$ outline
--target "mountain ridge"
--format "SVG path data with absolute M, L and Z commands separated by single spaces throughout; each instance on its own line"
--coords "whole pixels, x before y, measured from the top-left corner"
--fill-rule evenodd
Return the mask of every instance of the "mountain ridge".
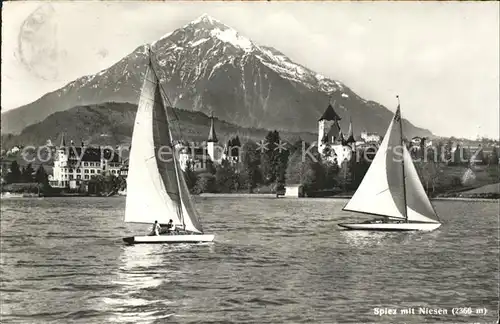
M 18 135 L 2 134 L 2 147 L 7 149 L 17 145 L 24 145 L 43 146 L 48 139 L 57 146 L 63 133 L 67 143 L 72 139 L 77 146 L 82 140 L 88 145 L 108 145 L 113 146 L 130 144 L 137 106 L 136 104 L 111 102 L 97 105 L 78 106 L 71 109 L 54 113 L 41 122 L 28 126 Z M 210 117 L 204 113 L 184 110 L 174 108 L 169 110 L 171 117 L 171 130 L 174 139 L 200 143 L 207 140 L 210 126 Z M 258 141 L 264 138 L 270 130 L 259 128 L 245 128 L 214 117 L 215 128 L 220 145 L 224 145 L 231 137 L 238 136 L 243 142 L 249 139 Z M 279 130 L 281 137 L 292 142 L 299 139 L 311 142 L 316 139 L 317 134 L 304 132 L 296 133 Z
M 271 47 L 256 44 L 233 29 L 208 15 L 203 15 L 197 19 L 165 35 L 152 44 L 160 80 L 165 91 L 175 107 L 185 110 L 211 112 L 229 122 L 245 127 L 253 127 L 269 129 L 284 129 L 294 132 L 317 132 L 317 121 L 331 100 L 339 102 L 342 129 L 347 128 L 351 117 L 355 129 L 383 133 L 394 113 L 375 102 L 361 98 L 341 82 L 330 79 L 290 60 L 285 54 Z M 110 67 L 95 74 L 81 77 L 25 106 L 2 113 L 2 133 L 19 133 L 27 126 L 42 121 L 52 113 L 69 109 L 76 106 L 114 102 L 137 103 L 148 54 L 147 45 L 142 45 Z M 415 126 L 405 120 L 404 125 L 408 136 L 432 136 L 429 131 Z

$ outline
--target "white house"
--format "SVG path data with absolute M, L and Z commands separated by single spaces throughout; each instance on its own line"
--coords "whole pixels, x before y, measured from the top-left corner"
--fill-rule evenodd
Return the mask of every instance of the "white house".
M 102 149 L 99 147 L 86 147 L 83 142 L 80 147 L 75 146 L 72 140 L 70 145 L 66 145 L 63 134 L 61 141 L 61 145 L 57 149 L 54 162 L 53 175 L 49 180 L 52 187 L 69 187 L 71 180 L 75 180 L 71 185 L 78 185 L 83 181 L 89 180 L 94 176 L 104 173 L 109 173 L 116 176 L 120 175 L 122 164 L 120 160 L 120 156 L 110 149 Z

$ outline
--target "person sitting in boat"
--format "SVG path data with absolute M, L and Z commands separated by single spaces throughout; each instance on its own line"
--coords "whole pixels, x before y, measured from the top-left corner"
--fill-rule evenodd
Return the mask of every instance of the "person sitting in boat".
M 173 234 L 173 233 L 175 229 L 175 227 L 172 219 L 170 219 L 169 222 L 168 222 L 166 227 L 168 234 Z
M 150 234 L 152 236 L 157 235 L 155 236 L 159 236 L 160 235 L 161 227 L 157 220 L 154 221 L 156 222 L 154 222 L 152 230 Z

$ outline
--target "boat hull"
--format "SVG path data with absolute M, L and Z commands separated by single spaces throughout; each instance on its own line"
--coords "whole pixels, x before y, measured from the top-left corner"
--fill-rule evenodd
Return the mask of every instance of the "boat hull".
M 432 231 L 440 227 L 442 225 L 439 223 L 345 223 L 337 225 L 349 230 L 357 230 L 380 231 Z
M 130 244 L 165 244 L 188 243 L 192 243 L 213 242 L 215 235 L 207 234 L 182 234 L 180 235 L 169 235 L 147 236 L 135 236 L 123 238 L 123 242 Z

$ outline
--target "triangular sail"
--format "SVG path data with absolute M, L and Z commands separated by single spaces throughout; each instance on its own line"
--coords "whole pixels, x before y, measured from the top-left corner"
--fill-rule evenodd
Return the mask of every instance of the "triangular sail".
M 358 188 L 351 199 L 343 209 L 349 211 L 372 214 L 402 219 L 405 219 L 405 206 L 403 188 L 401 154 L 398 163 L 392 163 L 398 150 L 394 149 L 395 139 L 400 137 L 399 127 L 395 127 L 395 120 L 393 119 L 390 124 L 382 142 L 367 172 Z
M 406 185 L 407 205 L 408 221 L 429 222 L 438 222 L 430 217 L 437 218 L 436 214 L 420 180 L 411 158 L 409 151 L 404 146 L 404 165 Z
M 171 218 L 175 225 L 182 225 L 186 231 L 200 233 L 204 232 L 197 216 L 196 210 L 192 201 L 173 146 L 168 117 L 162 98 L 158 79 L 150 63 L 146 70 L 145 80 L 142 88 L 133 132 L 129 164 L 129 173 L 127 179 L 127 194 L 125 218 L 125 222 L 152 223 L 156 220 L 161 224 L 166 224 Z
M 179 164 L 177 159 L 176 161 L 176 171 L 178 175 L 179 188 L 181 200 L 181 208 L 182 218 L 186 231 L 201 233 L 203 233 L 203 229 L 200 222 L 199 223 L 199 218 L 193 202 L 190 195 L 189 190 L 186 183 Z
M 140 97 L 134 126 L 129 163 L 129 172 L 127 178 L 127 193 L 125 217 L 125 222 L 146 223 L 152 223 L 156 220 L 161 224 L 166 224 L 171 218 L 175 224 L 181 225 L 180 214 L 180 200 L 179 189 L 177 185 L 177 175 L 174 168 L 173 150 L 169 131 L 167 118 L 160 92 L 158 80 L 150 65 L 148 65 Z
M 345 210 L 403 219 L 415 222 L 438 222 L 429 217 L 437 217 L 421 183 L 408 150 L 402 143 L 400 106 L 391 122 L 382 142 L 370 167 L 357 190 L 344 209 Z

